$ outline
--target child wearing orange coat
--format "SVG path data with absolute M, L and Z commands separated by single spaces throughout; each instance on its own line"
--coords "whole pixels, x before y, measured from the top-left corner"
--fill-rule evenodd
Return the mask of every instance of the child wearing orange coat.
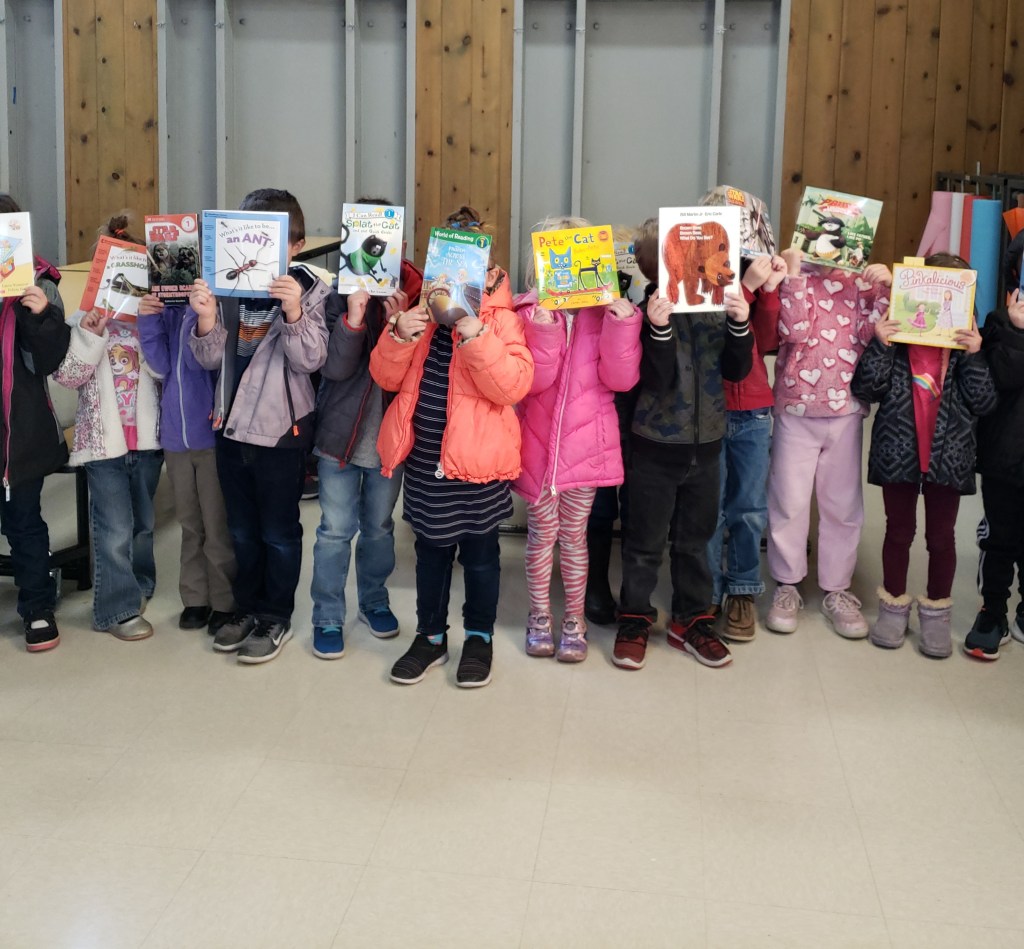
M 417 632 L 411 647 L 395 662 L 389 677 L 399 685 L 420 682 L 430 668 L 447 663 L 447 622 L 451 575 L 456 552 L 464 573 L 465 597 L 463 616 L 466 636 L 456 678 L 459 688 L 487 686 L 491 678 L 492 642 L 500 578 L 498 524 L 513 513 L 509 482 L 520 474 L 520 426 L 512 406 L 528 394 L 535 369 L 519 316 L 513 311 L 508 275 L 496 265 L 489 272 L 478 316 L 464 316 L 450 329 L 432 322 L 422 305 L 395 315 L 370 356 L 370 373 L 383 390 L 397 392 L 383 419 L 377 446 L 386 477 L 404 461 L 404 514 L 415 534 L 417 603 Z M 474 209 L 463 207 L 448 219 L 447 226 L 480 233 L 484 230 Z

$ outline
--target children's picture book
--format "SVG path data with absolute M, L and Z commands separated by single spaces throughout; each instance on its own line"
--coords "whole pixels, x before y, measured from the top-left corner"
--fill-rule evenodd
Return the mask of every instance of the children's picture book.
M 144 220 L 147 249 L 149 261 L 149 279 L 153 294 L 166 304 L 179 305 L 187 302 L 193 283 L 200 274 L 200 235 L 197 214 L 147 215 Z
M 612 228 L 609 224 L 582 228 L 534 232 L 532 238 L 539 305 L 548 310 L 571 309 L 604 305 L 621 296 Z
M 30 216 L 28 212 L 0 214 L 0 297 L 19 297 L 34 284 L 34 260 L 31 233 Z
M 633 228 L 617 227 L 613 230 L 616 269 L 618 277 L 620 296 L 638 305 L 643 301 L 648 282 L 640 270 L 636 260 L 634 239 L 635 235 Z
M 820 188 L 807 187 L 802 196 L 791 246 L 803 251 L 806 263 L 858 272 L 864 269 L 869 260 L 882 208 L 882 201 Z
M 338 284 L 339 293 L 345 294 L 363 290 L 374 296 L 389 296 L 398 290 L 401 266 L 404 211 L 403 207 L 345 203 L 343 206 Z
M 467 315 L 478 316 L 488 270 L 491 239 L 488 235 L 454 229 L 431 228 L 427 249 L 420 302 L 426 306 L 432 320 L 440 325 L 451 326 Z
M 140 299 L 149 292 L 149 269 L 146 247 L 102 235 L 98 242 L 80 305 L 81 311 L 88 312 L 94 309 L 105 315 L 118 318 L 132 318 L 137 317 Z
M 891 337 L 890 341 L 950 348 L 965 348 L 955 341 L 955 331 L 974 326 L 974 301 L 977 276 L 976 271 L 951 268 L 926 267 L 921 264 L 905 262 L 894 266 L 889 317 L 901 323 L 900 331 Z
M 699 203 L 703 206 L 734 206 L 740 208 L 740 232 L 741 256 L 749 258 L 766 255 L 770 256 L 776 254 L 776 243 L 767 207 L 764 201 L 749 193 L 734 187 L 722 185 L 715 188 L 703 197 Z
M 287 272 L 287 256 L 289 220 L 287 212 L 216 210 L 203 210 L 202 215 L 202 276 L 216 295 L 270 298 L 269 285 L 278 277 Z
M 740 210 L 737 206 L 659 208 L 659 286 L 662 292 L 673 304 L 673 312 L 692 312 L 724 309 L 724 294 L 728 289 L 740 294 L 739 264 L 740 250 Z

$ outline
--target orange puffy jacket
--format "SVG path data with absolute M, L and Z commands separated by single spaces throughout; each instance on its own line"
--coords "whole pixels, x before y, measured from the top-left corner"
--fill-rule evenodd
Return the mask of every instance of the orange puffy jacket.
M 528 393 L 533 380 L 534 362 L 526 343 L 521 318 L 514 312 L 507 276 L 492 294 L 484 293 L 479 316 L 487 330 L 460 346 L 457 337 L 449 372 L 448 421 L 441 445 L 441 464 L 446 477 L 474 483 L 515 479 L 521 472 L 521 430 L 513 406 Z M 370 373 L 381 388 L 398 393 L 385 413 L 377 443 L 384 475 L 389 477 L 408 455 L 414 442 L 413 417 L 432 333 L 445 330 L 432 323 L 418 340 L 402 343 L 389 332 L 382 333 L 370 357 Z

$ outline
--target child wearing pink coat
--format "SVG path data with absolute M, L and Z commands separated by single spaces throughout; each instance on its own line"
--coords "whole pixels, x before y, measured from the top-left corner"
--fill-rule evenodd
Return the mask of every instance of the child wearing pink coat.
M 870 265 L 862 274 L 811 266 L 800 269 L 800 251 L 784 251 L 790 273 L 780 286 L 779 351 L 775 369 L 775 422 L 768 490 L 768 567 L 777 585 L 765 625 L 777 633 L 795 632 L 803 603 L 797 588 L 808 572 L 807 544 L 812 496 L 816 497 L 819 515 L 818 582 L 825 595 L 821 610 L 840 636 L 863 639 L 869 631 L 858 600 L 850 591 L 863 517 L 861 469 L 863 421 L 868 409 L 853 397 L 850 386 L 859 357 L 872 338 L 874 324 L 887 312 L 892 275 L 884 265 Z
M 607 305 L 551 312 L 538 306 L 536 289 L 516 299 L 516 309 L 523 319 L 526 340 L 535 362 L 534 384 L 518 408 L 522 434 L 522 473 L 512 486 L 528 503 L 528 535 L 525 559 L 530 603 L 526 636 L 526 652 L 534 657 L 555 655 L 550 596 L 555 541 L 559 543 L 565 606 L 557 657 L 558 661 L 581 662 L 587 655 L 586 628 L 583 613 L 588 564 L 586 526 L 597 488 L 622 484 L 624 476 L 618 419 L 612 395 L 631 389 L 639 380 L 641 312 L 628 299 L 618 299 Z M 588 226 L 578 219 L 561 219 L 538 226 L 542 230 Z

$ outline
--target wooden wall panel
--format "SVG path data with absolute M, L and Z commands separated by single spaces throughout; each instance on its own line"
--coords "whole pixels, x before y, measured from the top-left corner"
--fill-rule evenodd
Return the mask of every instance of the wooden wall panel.
M 983 173 L 1024 171 L 1024 3 L 1009 0 L 793 0 L 791 19 L 780 233 L 790 234 L 800 193 L 807 183 L 878 197 L 885 202 L 874 258 L 887 264 L 916 250 L 930 207 L 930 196 L 937 171 L 975 172 L 979 161 Z M 833 72 L 828 56 L 838 56 L 838 106 L 832 102 Z M 835 37 L 837 4 L 842 7 L 839 37 Z M 831 142 L 824 130 L 832 128 Z
M 441 223 L 442 216 L 465 204 L 471 204 L 495 230 L 496 262 L 507 266 L 511 184 L 510 165 L 512 87 L 510 68 L 512 53 L 512 12 L 510 2 L 491 0 L 422 0 L 418 5 L 417 39 L 416 168 L 416 255 L 422 258 L 430 228 Z
M 67 197 L 67 254 L 70 261 L 88 257 L 98 227 L 112 215 L 127 207 L 141 216 L 157 209 L 155 0 L 78 0 L 64 5 L 65 131 Z

